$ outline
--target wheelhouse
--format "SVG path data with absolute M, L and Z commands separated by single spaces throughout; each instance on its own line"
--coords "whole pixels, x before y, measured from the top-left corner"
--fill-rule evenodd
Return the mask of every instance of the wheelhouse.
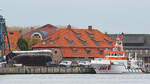
M 105 55 L 104 59 L 107 60 L 125 60 L 126 58 L 125 51 L 104 51 Z

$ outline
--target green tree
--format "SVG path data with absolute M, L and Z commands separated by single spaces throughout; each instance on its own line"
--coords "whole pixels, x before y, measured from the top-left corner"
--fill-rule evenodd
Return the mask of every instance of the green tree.
M 28 50 L 29 48 L 28 44 L 28 40 L 22 37 L 21 36 L 18 40 L 17 45 L 18 46 L 20 50 Z
M 25 38 L 28 44 L 28 50 L 32 50 L 32 41 L 30 39 L 26 38 Z

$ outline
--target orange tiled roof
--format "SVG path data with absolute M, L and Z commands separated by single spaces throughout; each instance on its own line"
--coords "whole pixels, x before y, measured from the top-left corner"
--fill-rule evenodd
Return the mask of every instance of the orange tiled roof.
M 87 29 L 69 29 L 65 28 L 67 29 L 61 29 L 57 31 L 43 40 L 44 41 L 39 42 L 38 44 L 33 46 L 34 47 L 111 47 L 113 46 L 108 43 L 110 42 L 114 42 L 113 40 L 106 36 L 106 35 L 95 29 L 94 29 L 91 31 Z M 87 32 L 89 31 L 92 32 L 93 35 L 94 33 L 93 38 L 90 37 Z M 95 40 L 100 42 L 100 45 L 96 45 L 95 41 L 92 40 Z M 81 42 L 84 41 L 88 42 L 87 43 L 87 45 L 83 46 L 85 45 Z M 78 39 L 76 32 L 79 33 L 80 33 L 80 37 Z M 69 41 L 73 41 L 73 44 L 70 44 Z M 50 42 L 52 42 L 53 40 L 54 44 L 50 44 Z M 47 43 L 43 45 L 42 42 L 46 42 Z
M 61 29 L 57 31 L 40 42 L 36 45 L 32 46 L 33 48 L 36 47 L 40 48 L 47 47 L 58 47 L 62 48 L 62 52 L 65 58 L 66 57 L 76 57 L 76 56 L 80 57 L 84 56 L 93 57 L 91 56 L 98 57 L 102 57 L 102 55 L 99 55 L 99 51 L 98 48 L 102 48 L 106 47 L 106 48 L 110 47 L 114 47 L 113 46 L 114 41 L 101 32 L 96 29 L 91 29 L 93 30 L 87 29 L 72 29 L 68 27 L 69 28 L 63 29 Z M 78 50 L 82 52 L 83 53 L 81 53 L 77 55 L 73 54 L 73 52 L 72 48 L 78 48 Z M 95 53 L 87 55 L 85 49 L 82 48 L 88 48 L 93 49 L 90 51 L 95 52 Z

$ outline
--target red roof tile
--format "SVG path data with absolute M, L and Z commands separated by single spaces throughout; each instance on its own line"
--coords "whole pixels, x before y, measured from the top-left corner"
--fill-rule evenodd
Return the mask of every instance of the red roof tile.
M 46 38 L 42 41 L 36 45 L 32 46 L 35 47 L 111 47 L 113 46 L 109 44 L 109 42 L 113 42 L 113 40 L 112 40 L 102 33 L 97 30 L 94 29 L 91 31 L 94 35 L 94 37 L 92 38 L 88 35 L 87 31 L 90 31 L 87 29 L 70 29 L 72 30 L 66 29 L 61 29 L 57 31 L 51 35 Z M 92 39 L 96 40 L 96 41 L 100 41 L 100 45 L 99 46 L 97 45 L 96 44 Z M 78 38 L 75 32 L 76 32 L 76 31 L 81 34 L 80 38 Z M 84 41 L 88 42 L 87 43 L 87 45 L 83 46 L 85 45 L 81 42 Z M 54 43 L 55 44 L 50 44 L 51 40 L 52 41 L 55 40 Z M 75 43 L 71 44 L 69 43 L 69 41 L 73 41 Z M 46 45 L 43 45 L 42 42 L 45 41 L 46 43 Z
M 102 48 L 103 51 L 104 47 L 106 48 L 110 47 L 111 49 L 113 46 L 114 41 L 101 32 L 95 29 L 90 30 L 88 29 L 73 29 L 67 28 L 65 29 L 61 29 L 57 31 L 40 42 L 36 45 L 33 46 L 33 48 L 37 47 L 39 48 L 48 47 L 52 48 L 50 47 L 60 47 L 62 50 L 63 56 L 66 57 L 87 57 L 85 56 L 90 57 L 103 57 L 103 55 L 100 55 L 99 52 Z M 77 49 L 78 53 L 76 54 L 73 53 L 73 49 Z M 91 52 L 91 54 L 87 54 L 86 50 L 89 49 Z M 46 44 L 42 44 L 42 42 L 46 42 Z M 99 42 L 99 45 L 96 44 L 96 42 Z M 80 37 L 79 37 L 76 35 L 80 34 Z M 92 34 L 92 37 L 90 37 L 90 34 Z M 84 43 L 85 41 L 86 42 L 85 44 L 87 45 L 84 45 Z M 54 43 L 51 43 L 52 42 Z

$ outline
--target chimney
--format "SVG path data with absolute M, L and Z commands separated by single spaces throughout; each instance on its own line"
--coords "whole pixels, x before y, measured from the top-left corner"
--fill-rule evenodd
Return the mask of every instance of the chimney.
M 92 31 L 92 26 L 88 26 L 88 30 Z
M 67 27 L 67 29 L 71 29 L 71 25 L 69 24 Z
M 108 32 L 105 32 L 105 35 L 108 35 Z

